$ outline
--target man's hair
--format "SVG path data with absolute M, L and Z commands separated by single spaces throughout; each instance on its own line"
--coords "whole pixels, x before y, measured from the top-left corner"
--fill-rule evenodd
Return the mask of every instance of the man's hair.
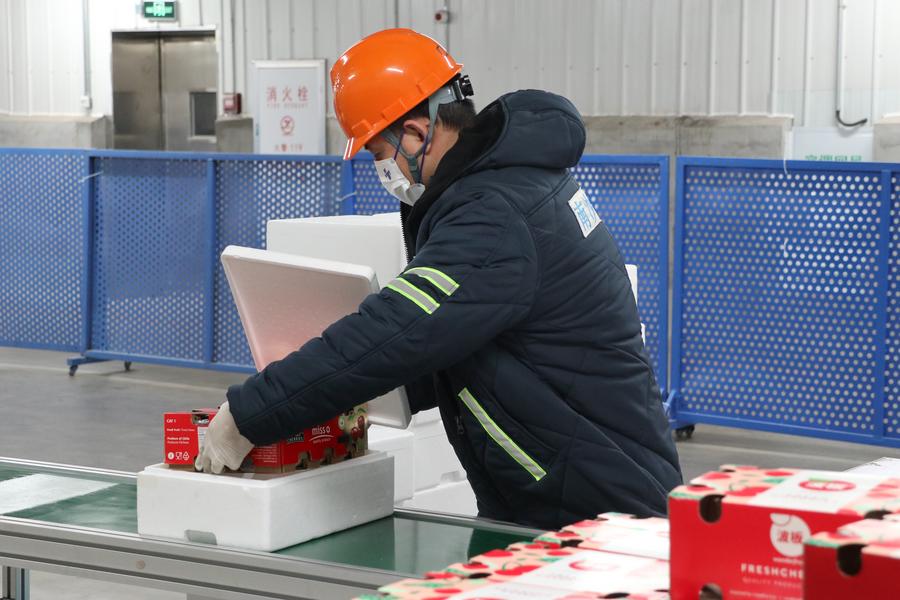
M 469 99 L 439 105 L 437 114 L 436 123 L 440 123 L 444 127 L 455 131 L 459 131 L 473 124 L 476 114 L 474 103 Z M 424 117 L 429 118 L 428 100 L 426 99 L 389 126 L 390 130 L 398 134 L 401 132 L 404 122 L 409 119 Z

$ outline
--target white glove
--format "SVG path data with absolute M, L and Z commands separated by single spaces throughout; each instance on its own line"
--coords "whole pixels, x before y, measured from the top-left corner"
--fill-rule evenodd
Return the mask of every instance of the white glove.
M 220 407 L 216 415 L 210 423 L 207 429 L 204 443 L 194 465 L 196 470 L 221 474 L 226 466 L 232 470 L 237 470 L 240 466 L 244 459 L 254 446 L 248 439 L 241 435 L 230 412 L 229 404 L 226 400 Z

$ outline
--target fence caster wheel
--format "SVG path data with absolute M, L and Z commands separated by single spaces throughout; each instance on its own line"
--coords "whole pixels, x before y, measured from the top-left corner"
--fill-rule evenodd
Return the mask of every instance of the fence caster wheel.
M 74 377 L 78 369 L 78 365 L 73 365 L 69 367 L 69 375 L 70 377 Z
M 688 425 L 677 429 L 675 432 L 677 440 L 688 440 L 692 438 L 695 430 L 695 425 Z
M 132 362 L 130 361 L 124 361 L 124 367 L 126 372 L 130 371 L 132 366 Z

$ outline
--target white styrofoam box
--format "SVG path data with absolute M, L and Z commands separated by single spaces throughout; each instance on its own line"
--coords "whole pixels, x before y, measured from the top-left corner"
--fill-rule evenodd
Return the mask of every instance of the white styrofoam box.
M 846 471 L 858 474 L 871 475 L 877 475 L 885 477 L 900 477 L 900 458 L 883 457 L 852 468 Z
M 441 415 L 438 408 L 434 408 L 428 410 L 422 411 L 413 416 L 413 421 L 412 419 L 413 426 L 423 425 L 429 423 L 441 420 Z
M 414 492 L 414 435 L 412 431 L 376 425 L 371 425 L 367 433 L 367 442 L 370 450 L 384 452 L 394 458 L 394 499 L 395 503 L 412 497 Z
M 469 516 L 477 515 L 477 506 L 474 493 L 468 481 L 459 481 L 457 482 L 445 483 L 427 490 L 417 491 L 412 499 L 404 501 L 401 506 L 407 508 L 449 513 L 461 514 Z
M 626 264 L 625 266 L 631 285 L 634 298 L 637 304 L 638 298 L 638 269 L 637 265 L 630 264 Z
M 414 431 L 415 485 L 416 491 L 432 488 L 443 483 L 458 482 L 466 479 L 466 474 L 447 438 L 442 421 L 437 421 L 416 426 Z
M 406 259 L 399 213 L 370 216 L 351 215 L 268 221 L 266 246 L 268 250 L 368 266 L 375 271 L 379 285 L 383 287 L 403 271 L 406 265 Z
M 162 464 L 149 466 L 138 474 L 137 506 L 138 532 L 142 535 L 212 543 L 224 546 L 265 551 L 273 551 L 388 516 L 393 513 L 393 458 L 381 452 L 373 452 L 365 456 L 310 470 L 281 475 L 239 473 L 216 475 L 169 468 Z

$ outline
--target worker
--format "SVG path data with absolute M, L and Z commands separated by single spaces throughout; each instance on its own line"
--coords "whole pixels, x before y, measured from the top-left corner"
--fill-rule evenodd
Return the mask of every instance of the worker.
M 378 175 L 387 190 L 399 199 L 409 263 L 404 272 L 315 339 L 227 392 L 227 400 L 209 427 L 197 467 L 214 471 L 237 468 L 252 446 L 273 443 L 405 384 L 413 412 L 439 407 L 448 436 L 475 492 L 480 516 L 544 529 L 555 528 L 611 510 L 643 516 L 666 514 L 667 493 L 681 482 L 680 467 L 659 390 L 642 338 L 640 320 L 623 259 L 612 236 L 569 170 L 578 164 L 585 145 L 585 128 L 573 103 L 549 92 L 529 90 L 505 94 L 476 114 L 471 100 L 472 86 L 461 67 L 436 41 L 408 29 L 391 29 L 372 34 L 347 50 L 331 68 L 335 115 L 348 138 L 343 159 L 348 160 L 364 148 L 373 154 Z

